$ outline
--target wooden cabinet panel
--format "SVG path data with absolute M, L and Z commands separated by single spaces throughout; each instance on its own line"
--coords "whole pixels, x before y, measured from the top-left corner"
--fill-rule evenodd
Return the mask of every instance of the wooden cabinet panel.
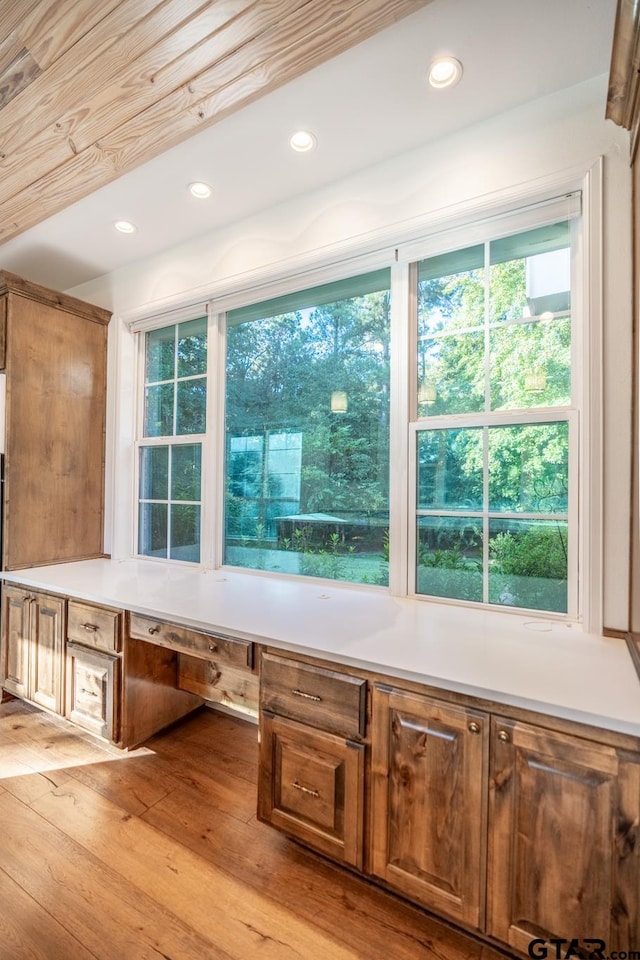
M 111 652 L 118 652 L 121 648 L 121 638 L 120 631 L 121 615 L 118 611 L 70 600 L 68 604 L 68 620 L 67 633 L 68 639 L 74 642 Z
M 64 638 L 64 600 L 36 594 L 31 602 L 31 647 L 30 700 L 57 713 L 63 713 L 63 660 Z
M 508 720 L 492 719 L 492 758 L 490 780 L 490 816 L 488 932 L 523 953 L 533 937 L 568 939 L 598 937 L 606 940 L 608 949 L 627 949 L 638 941 L 639 852 L 635 839 L 640 818 L 639 760 L 621 762 L 614 748 Z
M 2 686 L 9 692 L 32 701 L 57 713 L 62 713 L 64 628 L 65 610 L 64 600 L 43 594 L 34 593 L 22 588 L 3 585 L 2 666 Z
M 3 569 L 7 570 L 102 555 L 107 323 L 110 314 L 67 296 L 26 282 L 0 271 L 0 294 L 6 320 L 1 329 L 6 332 L 6 359 L 0 358 L 7 375 L 5 482 Z
M 25 590 L 3 585 L 2 590 L 2 685 L 5 690 L 21 698 L 29 697 L 30 625 L 31 595 Z
M 264 653 L 261 662 L 261 708 L 343 736 L 349 738 L 359 738 L 364 736 L 366 719 L 366 680 L 316 666 Z
M 271 714 L 263 714 L 261 722 L 259 817 L 331 857 L 361 869 L 363 859 L 364 746 Z
M 483 922 L 485 897 L 486 771 L 489 722 L 485 714 L 376 684 L 373 696 L 372 768 L 373 794 L 372 825 L 373 848 L 372 865 L 373 873 L 415 901 L 438 912 L 477 927 Z
M 239 667 L 251 667 L 253 663 L 253 642 L 245 640 L 200 632 L 181 626 L 130 613 L 129 635 L 134 638 L 166 647 L 172 650 L 208 660 L 215 659 Z
M 70 642 L 67 646 L 67 686 L 65 715 L 72 721 L 93 733 L 110 740 L 118 740 L 119 666 L 120 662 L 117 656 L 90 650 Z

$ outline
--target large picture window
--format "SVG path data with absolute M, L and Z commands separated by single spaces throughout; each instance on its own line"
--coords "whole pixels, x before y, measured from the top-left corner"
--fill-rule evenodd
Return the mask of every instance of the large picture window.
M 380 585 L 388 584 L 389 470 L 389 269 L 333 283 L 227 314 L 225 524 L 224 563 L 236 566 Z

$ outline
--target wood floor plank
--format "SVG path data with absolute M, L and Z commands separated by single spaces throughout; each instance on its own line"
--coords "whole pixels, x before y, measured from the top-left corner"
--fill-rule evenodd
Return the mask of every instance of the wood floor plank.
M 0 867 L 42 907 L 55 915 L 58 922 L 100 960 L 134 957 L 138 960 L 158 960 L 158 956 L 188 960 L 201 960 L 206 957 L 228 960 L 229 955 L 213 943 L 201 937 L 168 909 L 162 909 L 141 889 L 127 882 L 63 833 L 6 792 L 0 798 L 0 829 L 3 839 L 0 849 Z M 48 950 L 58 949 L 58 943 L 44 944 Z
M 2 906 L 0 913 L 0 960 L 95 960 L 95 955 L 91 953 L 74 937 L 67 932 L 52 916 L 21 889 L 4 871 L 0 870 L 0 902 Z
M 121 751 L 28 704 L 12 701 L 0 706 L 0 880 L 9 885 L 6 899 L 0 881 L 0 903 L 13 905 L 10 921 L 0 915 L 0 960 L 122 960 L 217 960 L 464 960 L 499 960 L 491 949 L 315 854 L 255 819 L 257 726 L 205 708 L 133 751 Z M 67 947 L 69 935 L 79 944 L 77 954 Z M 23 941 L 17 946 L 22 920 L 25 925 Z M 3 921 L 10 946 L 3 947 Z
M 69 783 L 35 804 L 35 808 L 43 818 L 66 833 L 112 870 L 120 872 L 132 886 L 146 891 L 162 908 L 171 909 L 204 937 L 217 937 L 223 948 L 239 960 L 256 956 L 278 960 L 318 960 L 347 960 L 354 957 L 353 953 L 316 928 L 299 920 L 293 912 L 282 908 L 269 897 L 263 897 L 176 843 L 139 818 L 123 817 L 117 808 L 104 798 L 98 800 L 83 784 Z

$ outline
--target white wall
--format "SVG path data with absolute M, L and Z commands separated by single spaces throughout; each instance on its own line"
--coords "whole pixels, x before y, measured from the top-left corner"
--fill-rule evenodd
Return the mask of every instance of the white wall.
M 132 400 L 131 339 L 121 318 L 151 314 L 236 287 L 255 281 L 255 276 L 301 269 L 306 260 L 324 258 L 328 261 L 390 245 L 420 233 L 427 234 L 449 217 L 459 218 L 466 209 L 530 192 L 532 181 L 575 180 L 593 166 L 599 156 L 604 158 L 604 285 L 603 289 L 604 457 L 604 625 L 621 631 L 627 628 L 631 406 L 631 190 L 628 134 L 604 118 L 607 78 L 598 78 L 468 128 L 435 144 L 428 144 L 218 231 L 75 288 L 68 292 L 113 310 L 117 318 L 112 335 L 114 350 L 111 373 L 111 463 L 115 452 L 119 468 L 113 488 L 115 526 L 106 532 L 116 554 L 125 551 L 131 491 L 122 480 L 130 454 L 130 404 Z

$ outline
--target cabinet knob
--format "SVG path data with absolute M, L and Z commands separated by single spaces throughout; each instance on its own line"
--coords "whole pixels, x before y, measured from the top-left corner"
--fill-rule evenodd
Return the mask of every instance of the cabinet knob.
M 472 720 L 468 725 L 468 730 L 470 734 L 476 735 L 480 734 L 481 730 L 480 724 Z
M 209 643 L 209 651 L 212 653 L 216 653 L 218 650 L 218 646 L 214 643 Z
M 500 730 L 498 733 L 498 740 L 504 743 L 510 743 L 510 736 L 508 732 L 504 730 Z
M 157 625 L 153 627 L 148 629 L 149 634 L 154 635 L 160 632 L 160 627 L 161 626 Z

